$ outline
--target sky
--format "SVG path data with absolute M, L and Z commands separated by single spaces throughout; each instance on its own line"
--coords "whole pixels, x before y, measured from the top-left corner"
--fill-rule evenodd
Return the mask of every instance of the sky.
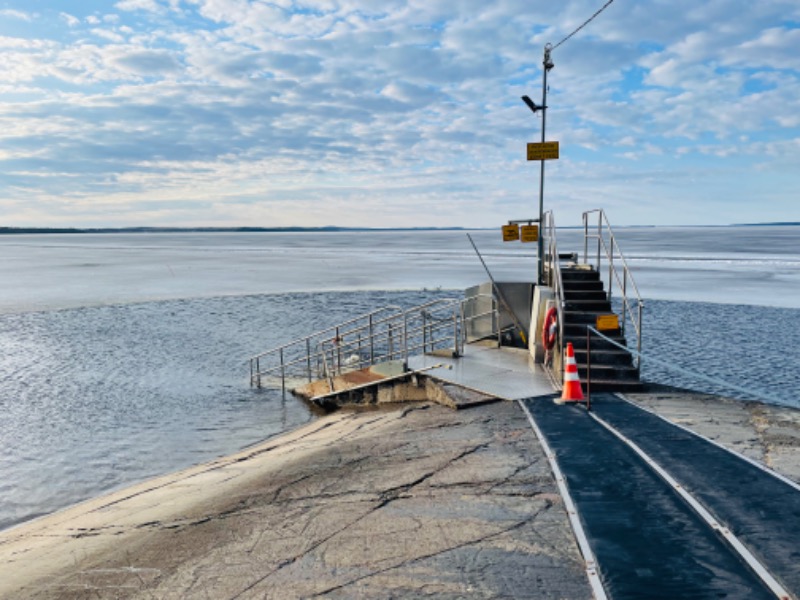
M 544 44 L 557 45 L 605 4 L 605 0 L 405 0 L 80 0 L 0 0 L 0 226 L 89 227 L 164 226 L 245 226 L 492 227 L 538 216 L 540 163 L 526 161 L 526 143 L 541 141 L 542 118 L 523 105 L 522 94 L 541 104 Z M 557 225 L 578 225 L 583 211 L 603 207 L 614 225 L 689 225 L 800 221 L 800 4 L 795 0 L 616 0 L 584 28 L 552 51 L 545 139 L 560 143 L 560 159 L 545 162 L 544 210 L 553 210 Z

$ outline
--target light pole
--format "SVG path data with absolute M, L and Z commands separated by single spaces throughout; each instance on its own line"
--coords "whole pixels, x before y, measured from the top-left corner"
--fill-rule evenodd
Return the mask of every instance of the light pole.
M 542 111 L 541 141 L 544 145 L 546 133 L 547 87 L 547 74 L 554 66 L 550 55 L 552 48 L 551 44 L 547 43 L 544 48 L 543 69 L 542 104 L 538 107 L 527 95 L 522 97 L 522 99 L 532 112 Z M 538 240 L 538 268 L 537 281 L 539 285 L 544 285 L 544 280 L 543 269 L 544 247 L 543 197 L 544 189 L 545 162 L 542 158 L 540 170 L 539 205 L 539 226 L 540 230 Z

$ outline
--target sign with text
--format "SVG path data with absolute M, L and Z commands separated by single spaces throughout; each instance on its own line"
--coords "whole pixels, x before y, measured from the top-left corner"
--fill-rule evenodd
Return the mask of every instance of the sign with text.
M 617 314 L 607 314 L 605 315 L 598 315 L 596 319 L 596 329 L 599 331 L 619 330 L 619 320 Z
M 532 143 L 527 143 L 527 160 L 532 161 L 558 159 L 559 157 L 559 141 L 550 141 L 552 142 Z
M 523 225 L 520 229 L 520 238 L 523 243 L 537 242 L 539 237 L 539 229 L 538 225 Z
M 503 241 L 506 242 L 512 241 L 516 241 L 520 239 L 520 233 L 519 226 L 515 224 L 510 224 L 502 226 Z

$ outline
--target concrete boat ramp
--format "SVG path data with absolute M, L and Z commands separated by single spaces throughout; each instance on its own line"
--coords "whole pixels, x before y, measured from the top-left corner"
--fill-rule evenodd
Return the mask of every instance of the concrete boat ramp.
M 427 376 L 483 393 L 518 402 L 548 454 L 557 477 L 563 479 L 562 495 L 568 496 L 568 510 L 574 510 L 573 526 L 587 565 L 587 573 L 596 597 L 626 598 L 800 598 L 800 484 L 629 402 L 621 395 L 606 393 L 593 395 L 591 413 L 581 404 L 558 405 L 551 381 L 542 367 L 534 363 L 528 353 L 512 349 L 470 346 L 464 357 L 427 371 Z M 409 364 L 414 369 L 434 366 L 440 357 L 418 357 Z
M 465 346 L 460 358 L 442 354 L 408 357 L 408 371 L 479 396 L 517 402 L 544 448 L 560 486 L 586 566 L 586 575 L 596 598 L 800 598 L 800 487 L 797 483 L 646 410 L 613 393 L 594 394 L 590 412 L 583 403 L 557 404 L 559 397 L 547 372 L 526 350 L 479 344 Z M 469 394 L 458 408 L 469 408 Z
M 400 597 L 473 598 L 799 598 L 800 492 L 796 483 L 657 416 L 616 394 L 595 394 L 590 413 L 582 406 L 553 404 L 557 395 L 549 379 L 524 350 L 470 345 L 461 358 L 426 356 L 410 358 L 409 367 L 420 372 L 418 377 L 461 389 L 484 400 L 457 411 L 427 401 L 336 411 L 288 434 L 210 463 L 151 480 L 0 533 L 0 598 L 375 598 Z M 795 466 L 800 458 L 800 412 L 770 407 L 759 413 L 758 427 L 735 431 L 734 420 L 755 424 L 752 406 L 676 391 L 669 406 L 685 421 L 709 418 L 731 446 L 751 448 L 760 460 Z M 773 449 L 764 431 L 779 430 L 782 447 Z M 640 395 L 653 407 L 664 394 Z

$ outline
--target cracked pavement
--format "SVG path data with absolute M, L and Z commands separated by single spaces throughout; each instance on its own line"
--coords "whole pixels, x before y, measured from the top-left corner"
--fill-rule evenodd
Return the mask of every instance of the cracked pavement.
M 457 411 L 426 403 L 375 410 L 336 413 L 242 453 L 122 490 L 0 534 L 0 598 L 387 598 L 391 597 L 484 598 L 591 598 L 583 564 L 547 462 L 523 413 L 515 403 L 501 403 Z

